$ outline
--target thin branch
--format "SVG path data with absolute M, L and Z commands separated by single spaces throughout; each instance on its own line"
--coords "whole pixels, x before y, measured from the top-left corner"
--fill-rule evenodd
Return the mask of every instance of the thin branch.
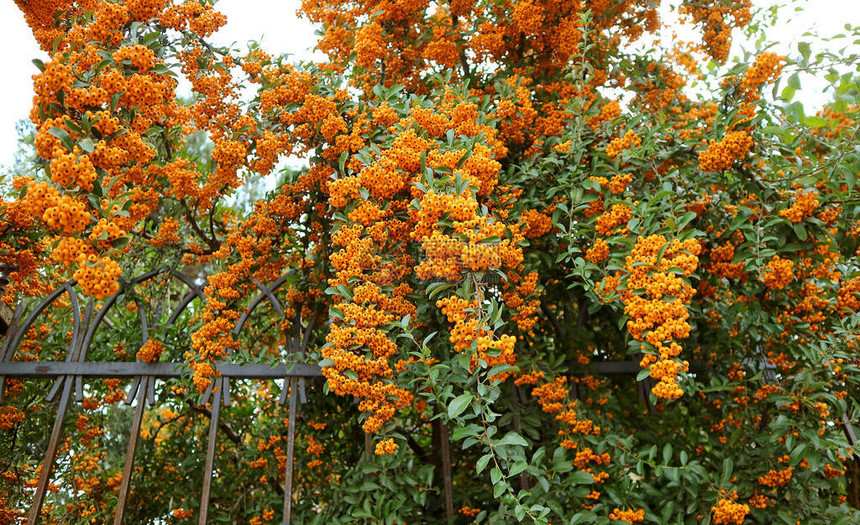
M 226 437 L 238 445 L 242 445 L 243 443 L 241 438 L 237 432 L 233 429 L 231 425 L 219 417 L 219 427 L 224 433 Z M 190 399 L 186 398 L 185 400 L 192 409 L 197 412 L 205 415 L 211 419 L 212 417 L 212 411 L 204 406 L 195 406 Z
M 560 323 L 558 319 L 552 311 L 547 305 L 545 301 L 541 301 L 540 306 L 541 310 L 550 322 L 556 332 L 558 337 L 562 341 L 567 341 L 567 336 L 566 332 L 564 328 Z

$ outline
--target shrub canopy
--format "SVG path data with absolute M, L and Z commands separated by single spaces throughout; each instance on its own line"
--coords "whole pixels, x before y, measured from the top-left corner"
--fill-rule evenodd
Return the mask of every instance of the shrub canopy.
M 860 325 L 858 75 L 860 27 L 849 26 L 821 52 L 803 42 L 787 57 L 767 50 L 767 30 L 783 21 L 745 0 L 409 0 L 303 0 L 300 14 L 320 26 L 321 63 L 299 63 L 255 44 L 243 50 L 213 46 L 208 38 L 228 21 L 203 0 L 16 0 L 49 60 L 35 63 L 32 146 L 38 158 L 22 167 L 0 201 L 0 262 L 11 267 L 4 302 L 44 296 L 67 280 L 99 310 L 117 293 L 119 304 L 90 344 L 88 361 L 182 362 L 185 376 L 159 383 L 143 424 L 126 523 L 196 521 L 210 408 L 201 404 L 221 362 L 274 364 L 295 359 L 289 339 L 298 329 L 308 331 L 306 362 L 320 364 L 324 378 L 306 383 L 307 402 L 298 407 L 293 517 L 295 523 L 586 523 L 847 524 L 860 522 L 856 430 Z M 222 409 L 209 516 L 210 522 L 269 524 L 281 519 L 288 410 L 278 404 L 283 381 L 232 381 L 231 405 Z M 113 518 L 132 410 L 121 405 L 129 380 L 87 380 L 69 418 L 42 517 L 45 523 L 103 523 Z M 53 414 L 46 382 L 9 378 L 0 414 L 0 523 L 15 523 L 29 507 Z M 65 360 L 77 307 L 62 297 L 37 319 L 9 360 Z M 168 323 L 185 290 L 167 271 L 140 284 L 133 277 L 165 267 L 193 276 L 205 294 Z M 827 80 L 829 102 L 815 115 L 792 97 L 809 72 Z M 684 43 L 660 19 L 677 14 L 701 39 Z M 258 290 L 283 277 L 270 302 L 243 318 Z M 756 52 L 729 60 L 732 37 L 758 41 Z

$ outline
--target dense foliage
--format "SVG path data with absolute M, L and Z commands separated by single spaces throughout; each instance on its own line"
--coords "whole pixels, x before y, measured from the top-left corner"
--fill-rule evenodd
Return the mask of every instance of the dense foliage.
M 857 413 L 860 328 L 858 77 L 860 27 L 851 27 L 819 53 L 804 42 L 788 57 L 764 49 L 768 27 L 781 22 L 743 0 L 303 0 L 300 13 L 321 27 L 318 45 L 328 61 L 298 64 L 258 46 L 238 52 L 206 41 L 227 19 L 204 0 L 16 0 L 49 58 L 34 76 L 35 161 L 20 170 L 0 204 L 0 263 L 14 266 L 4 302 L 43 296 L 70 278 L 98 307 L 119 291 L 121 306 L 93 341 L 88 361 L 183 361 L 187 377 L 157 384 L 157 408 L 147 410 L 126 522 L 167 523 L 196 520 L 209 411 L 199 400 L 214 379 L 216 361 L 275 363 L 290 359 L 287 340 L 298 318 L 313 319 L 307 361 L 321 364 L 325 380 L 308 382 L 307 403 L 300 405 L 293 513 L 295 523 L 445 523 L 442 449 L 450 434 L 455 523 L 860 523 L 860 468 L 846 432 Z M 283 382 L 236 381 L 219 436 L 210 521 L 261 524 L 280 520 L 287 410 L 277 403 Z M 68 420 L 43 519 L 47 523 L 103 523 L 112 519 L 131 413 L 122 403 L 128 380 L 90 380 Z M 16 523 L 29 506 L 53 415 L 48 382 L 7 379 L 0 423 L 0 523 Z M 13 360 L 63 360 L 73 322 L 69 302 L 62 298 L 33 326 Z M 165 266 L 205 281 L 206 298 L 166 325 L 183 287 L 167 274 L 133 287 L 132 277 Z M 286 315 L 261 307 L 238 335 L 232 330 L 258 286 L 288 276 L 276 293 Z M 829 82 L 829 103 L 813 116 L 792 99 L 807 71 Z M 701 43 L 681 42 L 659 19 L 672 6 L 701 37 Z M 732 35 L 759 36 L 757 52 L 729 61 Z M 631 375 L 598 374 L 601 364 L 630 361 Z M 302 169 L 283 168 L 287 158 L 307 159 Z

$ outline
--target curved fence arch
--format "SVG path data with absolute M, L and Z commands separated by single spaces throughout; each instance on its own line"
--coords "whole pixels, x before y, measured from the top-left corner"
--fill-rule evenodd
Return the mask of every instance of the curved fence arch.
M 26 302 L 19 303 L 0 347 L 0 403 L 8 377 L 23 377 L 50 380 L 54 383 L 47 397 L 48 402 L 60 399 L 27 523 L 38 523 L 62 435 L 64 423 L 73 392 L 76 402 L 83 401 L 83 380 L 95 378 L 132 378 L 125 402 L 128 406 L 136 402 L 114 521 L 115 525 L 122 524 L 131 484 L 135 458 L 144 411 L 155 404 L 156 381 L 180 376 L 188 366 L 183 362 L 167 362 L 87 361 L 87 357 L 97 333 L 121 298 L 139 285 L 167 274 L 184 285 L 187 290 L 172 309 L 164 326 L 174 325 L 196 299 L 206 301 L 205 288 L 189 276 L 172 268 L 163 267 L 135 277 L 108 299 L 96 311 L 96 300 L 90 300 L 82 309 L 82 301 L 75 289 L 76 281 L 72 280 L 63 284 L 42 299 L 31 310 Z M 285 383 L 279 401 L 281 405 L 289 403 L 289 421 L 284 492 L 284 523 L 290 522 L 292 474 L 295 440 L 295 419 L 298 397 L 305 398 L 304 380 L 322 375 L 319 366 L 292 360 L 274 365 L 246 364 L 219 362 L 214 365 L 218 375 L 203 396 L 203 404 L 212 403 L 199 516 L 199 523 L 206 523 L 209 503 L 221 406 L 230 406 L 230 379 L 284 379 Z M 68 295 L 72 318 L 72 332 L 64 361 L 14 361 L 16 353 L 29 330 L 48 309 L 64 295 Z M 287 274 L 268 284 L 256 283 L 258 292 L 250 301 L 232 329 L 234 335 L 242 334 L 254 312 L 262 305 L 269 304 L 279 318 L 285 318 L 285 309 L 274 293 L 289 280 Z M 306 352 L 311 334 L 320 317 L 319 311 L 304 321 L 300 309 L 290 323 L 296 330 L 287 336 L 286 355 L 301 358 Z M 145 306 L 139 297 L 133 296 L 143 344 L 149 340 L 151 329 Z

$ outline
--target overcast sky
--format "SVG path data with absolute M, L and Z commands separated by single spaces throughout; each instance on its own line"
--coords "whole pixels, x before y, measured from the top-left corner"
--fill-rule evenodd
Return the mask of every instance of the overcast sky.
M 314 27 L 306 20 L 297 18 L 296 13 L 300 0 L 219 0 L 216 7 L 228 16 L 228 24 L 212 37 L 218 45 L 226 45 L 235 42 L 242 48 L 248 41 L 262 39 L 264 49 L 290 53 L 300 59 L 311 59 L 311 49 L 315 42 Z M 31 60 L 46 57 L 38 48 L 16 4 L 10 0 L 0 0 L 0 49 L 5 49 L 4 64 L 7 74 L 2 90 L 4 100 L 0 104 L 0 165 L 11 164 L 16 147 L 15 122 L 28 117 L 32 101 L 32 75 L 37 71 Z M 796 43 L 802 39 L 805 31 L 815 28 L 823 35 L 839 33 L 845 23 L 860 25 L 860 0 L 800 0 L 793 3 L 810 7 L 796 16 L 792 7 L 784 8 L 780 26 L 769 31 L 769 40 L 780 42 L 779 51 L 788 54 L 796 54 Z M 801 95 L 807 103 L 817 105 L 823 101 L 820 86 L 810 88 L 807 82 Z M 756 0 L 757 5 L 784 4 L 786 1 Z M 734 48 L 735 53 L 741 44 L 736 42 Z

